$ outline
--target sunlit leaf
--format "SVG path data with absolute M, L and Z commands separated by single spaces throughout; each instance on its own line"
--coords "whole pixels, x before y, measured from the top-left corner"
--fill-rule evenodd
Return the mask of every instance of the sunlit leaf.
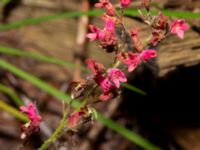
M 6 5 L 12 1 L 13 0 L 0 0 L 0 5 L 4 5 L 2 6 Z
M 18 97 L 14 91 L 12 89 L 7 86 L 0 83 L 0 91 L 6 94 L 11 97 L 11 98 L 16 105 L 19 106 L 24 104 L 22 100 L 18 98 Z
M 7 112 L 13 116 L 24 122 L 27 122 L 28 120 L 27 116 L 25 115 L 15 108 L 9 105 L 2 100 L 0 100 L 0 109 Z

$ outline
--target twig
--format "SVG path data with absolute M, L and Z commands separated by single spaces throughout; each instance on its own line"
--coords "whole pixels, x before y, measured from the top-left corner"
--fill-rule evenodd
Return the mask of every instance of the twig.
M 78 27 L 76 43 L 77 43 L 76 48 L 74 54 L 74 61 L 76 65 L 76 68 L 74 72 L 74 80 L 78 81 L 81 77 L 81 65 L 82 63 L 85 59 L 87 54 L 85 53 L 87 53 L 86 48 L 86 36 L 88 28 L 89 19 L 88 16 L 81 16 L 79 19 L 78 23 Z M 83 0 L 82 3 L 82 10 L 83 12 L 87 12 L 89 9 L 89 4 L 88 0 Z

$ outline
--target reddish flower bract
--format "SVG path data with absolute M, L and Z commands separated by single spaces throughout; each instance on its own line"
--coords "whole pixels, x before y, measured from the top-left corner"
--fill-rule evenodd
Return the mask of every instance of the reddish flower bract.
M 37 114 L 36 108 L 34 104 L 30 103 L 26 106 L 20 106 L 21 113 L 22 112 L 23 112 L 27 114 L 29 119 L 30 119 L 31 123 L 37 126 L 39 126 L 40 122 L 41 122 L 42 118 L 41 116 Z
M 176 34 L 177 34 L 178 37 L 182 39 L 184 38 L 184 31 L 188 30 L 189 28 L 189 26 L 186 22 L 185 24 L 185 20 L 181 19 L 179 19 L 174 21 L 173 21 L 170 28 L 171 33 Z

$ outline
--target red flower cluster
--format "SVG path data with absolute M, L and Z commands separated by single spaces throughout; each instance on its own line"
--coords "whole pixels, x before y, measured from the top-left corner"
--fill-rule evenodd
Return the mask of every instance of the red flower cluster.
M 35 105 L 34 105 L 31 103 L 30 103 L 26 106 L 20 106 L 21 113 L 22 112 L 23 112 L 27 114 L 29 119 L 30 120 L 32 125 L 37 126 L 39 126 L 40 123 L 42 118 L 41 116 L 37 114 L 36 108 Z
M 112 16 L 116 15 L 115 14 L 115 7 L 111 4 L 109 0 L 99 0 L 99 2 L 95 4 L 95 7 L 100 8 L 104 8 L 107 15 Z
M 128 7 L 130 5 L 131 1 L 132 0 L 120 0 L 120 6 L 123 8 Z
M 115 51 L 115 60 L 113 64 L 112 63 L 113 68 L 106 69 L 102 64 L 98 63 L 91 59 L 88 59 L 86 63 L 88 67 L 92 72 L 92 77 L 98 86 L 103 92 L 99 95 L 98 94 L 98 99 L 105 101 L 109 100 L 119 95 L 119 89 L 121 83 L 128 82 L 124 72 L 118 68 L 121 64 L 125 64 L 121 68 L 127 67 L 128 72 L 134 71 L 141 63 L 146 62 L 157 57 L 157 51 L 153 48 L 151 49 L 147 47 L 154 47 L 164 39 L 169 33 L 176 34 L 183 40 L 184 35 L 184 31 L 189 29 L 188 23 L 187 25 L 184 20 L 180 19 L 175 21 L 174 20 L 170 26 L 169 22 L 168 17 L 164 16 L 161 11 L 155 16 L 150 16 L 151 12 L 146 15 L 141 13 L 145 23 L 146 23 L 151 27 L 152 31 L 150 37 L 147 38 L 146 41 L 140 39 L 139 34 L 139 30 L 136 28 L 133 29 L 128 33 L 125 28 L 122 18 L 123 14 L 123 10 L 131 4 L 131 0 L 120 0 L 121 15 L 118 15 L 115 11 L 115 7 L 111 4 L 109 0 L 99 0 L 99 2 L 94 5 L 98 8 L 104 8 L 105 12 L 102 17 L 102 19 L 104 22 L 104 27 L 102 30 L 94 25 L 89 26 L 91 33 L 88 33 L 87 36 L 91 41 L 98 40 L 100 43 L 100 47 L 104 49 L 108 52 L 112 52 Z M 151 0 L 142 0 L 141 2 L 147 11 L 150 12 L 150 6 Z M 131 41 L 133 45 L 130 46 Z M 126 37 L 130 37 L 129 39 Z
M 152 50 L 154 49 L 150 50 L 144 50 L 140 53 L 134 53 L 130 51 L 126 53 L 122 53 L 118 54 L 117 58 L 121 61 L 128 66 L 128 71 L 131 72 L 135 70 L 137 66 L 141 64 L 143 60 L 144 61 L 147 61 L 152 58 L 155 58 L 157 54 L 156 55 L 156 50 Z
M 35 105 L 31 103 L 30 103 L 26 106 L 20 106 L 20 111 L 27 114 L 28 118 L 29 118 L 29 122 L 21 126 L 23 127 L 21 128 L 22 130 L 21 138 L 23 139 L 28 136 L 39 131 L 39 126 L 41 122 L 42 118 L 40 115 L 38 115 Z
M 99 40 L 100 42 L 101 47 L 105 49 L 108 47 L 110 47 L 116 45 L 115 27 L 115 22 L 114 18 L 109 16 L 106 14 L 104 14 L 102 18 L 105 23 L 105 25 L 103 29 L 101 29 L 95 26 L 96 25 L 91 25 L 89 26 L 91 33 L 88 33 L 87 36 L 90 40 L 90 41 Z
M 91 59 L 88 59 L 86 63 L 87 63 L 88 67 L 92 72 L 93 74 L 92 78 L 96 81 L 97 85 L 102 89 L 102 93 L 99 97 L 100 100 L 106 101 L 117 96 L 119 93 L 117 89 L 120 87 L 120 83 L 126 82 L 127 80 L 124 72 L 121 70 L 117 68 L 111 68 L 107 70 L 106 69 L 102 64 L 98 63 Z M 117 44 L 118 42 L 116 37 L 115 28 L 116 28 L 115 24 L 119 24 L 116 22 L 122 22 L 115 12 L 114 7 L 109 1 L 110 0 L 99 0 L 99 1 L 95 6 L 99 8 L 104 8 L 106 11 L 102 18 L 105 23 L 103 30 L 93 25 L 90 25 L 90 27 L 91 33 L 88 33 L 87 36 L 91 40 L 89 41 L 98 40 L 100 41 L 100 46 L 108 51 L 109 50 L 107 50 L 109 46 L 113 46 L 118 47 Z M 120 52 L 116 53 L 116 58 L 118 62 L 122 62 L 123 63 L 128 67 L 128 71 L 131 72 L 132 71 L 143 62 L 147 62 L 149 59 L 157 57 L 156 56 L 156 50 L 152 49 L 149 49 L 143 50 L 143 46 L 141 41 L 139 37 L 139 30 L 135 29 L 134 29 L 130 31 L 130 35 L 132 39 L 133 43 L 133 49 L 137 51 L 137 53 L 133 53 L 132 51 L 124 52 Z M 158 19 L 159 24 L 157 25 L 157 29 L 158 27 L 162 28 L 165 24 L 165 19 L 164 17 L 160 15 Z M 129 6 L 131 2 L 130 0 L 120 0 L 120 4 L 121 8 L 124 8 Z
M 120 83 L 122 82 L 126 82 L 127 80 L 125 75 L 120 69 L 114 68 L 109 69 L 107 73 L 106 70 L 104 66 L 100 64 L 95 62 L 94 60 L 90 59 L 88 59 L 86 63 L 87 63 L 89 69 L 92 70 L 93 74 L 93 78 L 102 90 L 103 92 L 99 97 L 100 100 L 106 101 L 112 98 L 113 98 L 118 95 L 116 89 L 120 87 Z
M 183 39 L 184 37 L 184 31 L 188 30 L 189 29 L 189 25 L 186 23 L 185 22 L 183 19 L 180 19 L 173 21 L 170 28 L 171 33 L 176 34 L 177 34 L 179 38 Z

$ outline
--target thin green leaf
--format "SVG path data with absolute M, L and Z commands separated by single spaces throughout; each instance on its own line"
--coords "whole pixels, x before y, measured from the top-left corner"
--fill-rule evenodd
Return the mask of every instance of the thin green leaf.
M 66 102 L 69 103 L 71 98 L 67 95 L 59 91 L 55 88 L 51 86 L 50 86 L 45 82 L 32 75 L 27 73 L 12 65 L 1 59 L 0 60 L 0 66 L 5 69 L 24 79 L 30 82 L 34 85 L 43 90 L 60 99 L 61 99 Z M 78 107 L 77 103 L 73 102 L 75 103 L 73 103 L 74 107 Z
M 198 18 L 196 19 L 200 18 L 200 13 L 196 13 L 185 11 L 179 11 L 165 10 L 163 8 L 162 13 L 163 11 L 164 15 L 171 17 L 183 18 L 187 19 L 188 18 L 193 19 Z
M 72 63 L 58 59 L 57 59 L 53 57 L 45 56 L 41 54 L 37 53 L 30 52 L 23 50 L 16 49 L 14 48 L 10 48 L 2 46 L 0 46 L 0 53 L 2 53 L 16 56 L 20 56 L 27 57 L 41 61 L 43 61 L 48 63 L 52 63 L 57 65 L 61 65 L 73 68 L 74 67 L 76 66 Z M 146 93 L 142 90 L 132 85 L 125 83 L 127 84 L 122 84 L 122 88 L 123 87 L 127 89 L 142 95 L 146 95 Z M 82 70 L 87 71 L 89 70 L 85 67 L 81 67 Z
M 122 87 L 126 88 L 127 89 L 135 92 L 144 96 L 147 96 L 147 93 L 140 89 L 132 85 L 126 83 L 122 83 Z
M 13 0 L 0 0 L 0 5 L 3 5 L 4 6 L 11 2 Z
M 14 116 L 20 120 L 24 122 L 28 122 L 28 120 L 27 116 L 22 113 L 15 108 L 9 105 L 4 102 L 2 101 L 4 100 L 0 100 L 0 109 L 2 109 L 2 110 L 7 112 L 13 116 Z
M 39 53 L 33 52 L 29 52 L 27 51 L 14 48 L 11 48 L 3 46 L 0 45 L 0 53 L 1 53 L 17 56 L 27 57 L 41 61 L 58 65 L 66 66 L 72 68 L 76 67 L 75 64 L 71 63 L 70 62 L 58 59 L 55 58 L 50 56 L 46 56 Z M 83 70 L 88 70 L 84 67 L 80 68 Z
M 5 86 L 5 85 L 0 83 L 0 91 L 6 94 L 11 97 L 11 98 L 16 105 L 19 106 L 24 104 L 22 100 L 18 98 L 18 97 L 14 91 L 12 89 L 7 86 Z
M 60 13 L 52 15 L 37 17 L 38 18 L 25 19 L 10 23 L 6 24 L 4 24 L 0 25 L 0 31 L 2 31 L 19 28 L 25 26 L 41 23 L 42 23 L 53 20 L 58 19 L 60 19 L 70 17 L 77 17 L 85 15 L 90 16 L 99 16 L 104 12 L 101 10 L 90 10 L 92 11 L 84 12 L 70 12 Z M 189 18 L 200 18 L 200 13 L 187 12 L 179 11 L 166 10 L 162 10 L 165 15 L 171 17 Z M 137 16 L 138 15 L 138 11 L 134 9 L 128 9 L 125 11 L 125 15 Z M 152 13 L 155 14 L 158 12 L 155 10 L 153 10 Z
M 125 137 L 134 143 L 140 146 L 142 145 L 142 149 L 143 148 L 147 150 L 161 150 L 161 149 L 154 145 L 149 142 L 140 136 L 136 133 L 135 132 L 131 132 L 129 129 L 125 128 L 113 121 L 107 118 L 106 118 L 102 115 L 98 113 L 98 117 L 97 115 L 98 120 L 102 122 L 103 124 L 117 132 Z
M 192 19 L 196 18 L 200 18 L 200 13 L 196 13 L 185 11 L 177 11 L 162 9 L 161 12 L 162 10 L 163 14 L 169 17 L 175 17 L 188 19 L 186 18 L 194 18 Z M 137 10 L 128 9 L 125 11 L 125 15 L 135 16 L 140 14 L 138 12 Z M 151 10 L 151 14 L 154 15 L 156 15 L 158 12 L 158 10 Z M 144 13 L 146 13 L 146 11 L 141 11 Z
M 0 31 L 11 30 L 9 29 L 14 29 L 25 26 L 30 25 L 41 23 L 42 23 L 53 20 L 58 19 L 66 18 L 71 17 L 77 17 L 85 15 L 92 16 L 96 16 L 102 14 L 102 11 L 100 10 L 92 10 L 94 11 L 84 12 L 71 12 L 59 13 L 52 15 L 37 17 L 38 18 L 25 19 L 11 23 L 5 24 L 0 25 Z
M 34 76 L 30 74 L 29 74 L 22 70 L 5 61 L 1 59 L 0 62 L 0 66 L 5 69 L 22 78 L 28 81 L 39 88 L 53 96 L 57 97 L 59 99 L 69 103 L 70 102 L 70 98 L 68 95 L 61 92 L 55 88 L 51 86 Z M 109 119 L 98 113 L 98 120 L 102 122 L 105 125 L 114 130 L 126 138 L 130 140 L 139 146 L 145 149 L 150 150 L 156 150 L 160 149 L 155 146 L 151 146 L 151 144 L 146 140 L 138 135 L 136 139 L 136 134 L 129 130 L 112 121 Z M 78 108 L 79 106 L 79 102 L 75 101 L 72 104 L 73 107 Z M 139 137 L 141 138 L 138 138 Z M 147 144 L 148 143 L 150 144 Z M 151 147 L 148 147 L 149 146 Z

